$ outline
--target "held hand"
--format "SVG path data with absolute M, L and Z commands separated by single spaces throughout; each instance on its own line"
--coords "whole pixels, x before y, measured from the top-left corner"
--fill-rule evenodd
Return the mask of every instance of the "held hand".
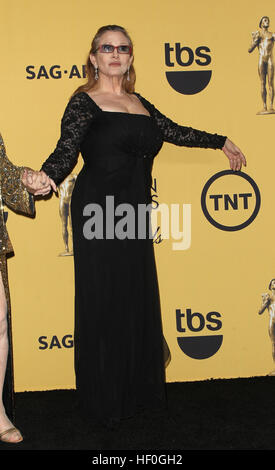
M 241 170 L 242 166 L 242 165 L 246 166 L 246 161 L 245 157 L 241 151 L 232 141 L 227 138 L 225 142 L 224 146 L 222 149 L 225 154 L 228 158 L 230 163 L 230 167 L 233 171 L 237 171 Z
M 42 185 L 35 193 L 35 195 L 40 195 L 38 194 L 44 195 L 44 192 L 47 191 L 47 193 L 46 194 L 52 190 L 56 192 L 57 192 L 57 188 L 55 182 L 43 171 L 39 171 L 38 182 L 40 177 L 40 185 Z
M 48 194 L 52 189 L 56 192 L 57 190 L 56 186 L 53 180 L 46 175 L 43 171 L 38 172 L 28 168 L 26 168 L 22 176 L 22 181 L 28 191 L 34 195 L 40 195 L 44 196 Z

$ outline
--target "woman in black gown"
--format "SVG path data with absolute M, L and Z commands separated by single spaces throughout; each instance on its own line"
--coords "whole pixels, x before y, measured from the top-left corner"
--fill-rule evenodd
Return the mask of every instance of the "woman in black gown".
M 246 160 L 238 148 L 225 137 L 177 125 L 163 115 L 143 97 L 134 92 L 135 73 L 133 66 L 132 43 L 126 31 L 118 26 L 101 27 L 94 39 L 87 63 L 88 83 L 77 90 L 67 105 L 61 124 L 61 136 L 54 151 L 44 163 L 41 170 L 58 184 L 73 170 L 80 150 L 84 161 L 84 165 L 76 181 L 71 200 L 75 273 L 75 362 L 76 384 L 79 401 L 85 414 L 102 419 L 118 419 L 134 415 L 140 408 L 165 405 L 165 379 L 163 355 L 163 341 L 158 284 L 152 238 L 147 224 L 147 237 L 139 238 L 137 210 L 140 204 L 150 204 L 151 172 L 154 158 L 160 150 L 164 141 L 183 146 L 222 149 L 230 160 L 232 169 L 238 170 Z M 121 203 L 135 208 L 135 228 L 131 233 L 127 232 L 124 239 L 121 234 L 124 212 L 111 216 L 112 203 L 115 211 Z

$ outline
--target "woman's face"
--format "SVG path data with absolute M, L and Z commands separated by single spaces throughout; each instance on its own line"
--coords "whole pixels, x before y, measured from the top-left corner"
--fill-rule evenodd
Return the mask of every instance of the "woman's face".
M 98 67 L 99 76 L 103 74 L 109 77 L 120 77 L 124 75 L 127 71 L 131 64 L 133 59 L 132 55 L 125 53 L 119 53 L 117 49 L 112 52 L 107 53 L 102 52 L 98 49 L 96 53 L 90 55 L 90 59 L 94 67 Z M 118 31 L 108 31 L 101 35 L 98 45 L 98 47 L 105 45 L 111 45 L 116 46 L 129 45 L 129 41 L 123 33 Z

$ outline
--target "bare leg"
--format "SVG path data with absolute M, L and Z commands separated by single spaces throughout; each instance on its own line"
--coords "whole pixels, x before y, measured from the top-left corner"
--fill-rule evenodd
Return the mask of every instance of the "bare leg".
M 3 389 L 6 370 L 9 344 L 8 340 L 7 317 L 7 305 L 5 293 L 2 279 L 1 270 L 0 272 L 0 434 L 6 430 L 13 427 L 13 425 L 7 416 L 5 410 L 2 397 L 3 395 Z M 19 431 L 15 431 L 8 433 L 2 437 L 3 441 L 15 443 L 21 441 L 22 437 Z

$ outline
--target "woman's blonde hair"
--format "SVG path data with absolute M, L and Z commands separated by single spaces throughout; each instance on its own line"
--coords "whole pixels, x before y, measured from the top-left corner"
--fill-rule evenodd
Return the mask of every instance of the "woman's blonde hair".
M 86 70 L 87 82 L 79 87 L 75 90 L 74 95 L 80 92 L 87 92 L 93 88 L 97 84 L 97 80 L 95 78 L 95 71 L 90 59 L 90 54 L 95 54 L 97 50 L 100 38 L 105 32 L 110 31 L 118 31 L 124 34 L 128 41 L 133 53 L 133 44 L 131 39 L 128 33 L 123 27 L 115 25 L 109 25 L 100 27 L 93 39 L 91 44 L 91 48 L 86 62 Z M 127 78 L 126 73 L 124 76 L 122 86 L 124 90 L 128 93 L 133 93 L 135 89 L 136 74 L 134 68 L 133 61 L 129 69 L 129 81 Z

